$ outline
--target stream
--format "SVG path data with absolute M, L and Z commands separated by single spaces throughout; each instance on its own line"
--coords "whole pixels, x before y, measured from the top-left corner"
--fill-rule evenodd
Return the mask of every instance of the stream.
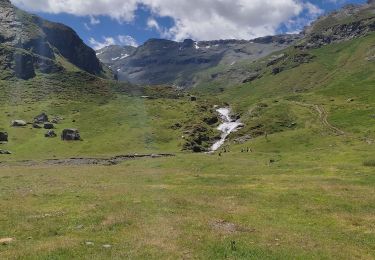
M 222 120 L 222 124 L 219 125 L 217 129 L 222 132 L 220 140 L 214 143 L 212 147 L 211 146 L 211 151 L 217 151 L 225 142 L 228 136 L 233 132 L 237 131 L 239 127 L 242 127 L 243 125 L 238 118 L 238 120 L 233 119 L 230 115 L 231 111 L 230 108 L 226 107 L 227 108 L 218 108 L 216 111 L 219 113 Z

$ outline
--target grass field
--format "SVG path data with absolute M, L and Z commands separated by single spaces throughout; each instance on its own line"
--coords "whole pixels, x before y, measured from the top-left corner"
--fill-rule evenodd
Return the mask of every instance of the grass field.
M 360 142 L 340 137 L 327 136 L 312 140 L 305 132 L 270 136 L 268 141 L 261 139 L 250 143 L 253 153 L 240 153 L 241 146 L 235 146 L 223 156 L 198 154 L 179 154 L 176 158 L 136 160 L 110 167 L 95 166 L 67 167 L 45 166 L 0 168 L 1 189 L 0 194 L 0 237 L 15 237 L 14 242 L 0 247 L 0 258 L 47 259 L 66 259 L 77 258 L 90 259 L 157 258 L 254 259 L 264 258 L 279 259 L 373 259 L 375 250 L 375 180 L 373 167 L 363 166 L 363 160 L 373 158 L 373 149 Z M 108 243 L 112 248 L 104 248 Z M 290 148 L 283 149 L 287 143 Z M 94 245 L 85 245 L 92 241 Z

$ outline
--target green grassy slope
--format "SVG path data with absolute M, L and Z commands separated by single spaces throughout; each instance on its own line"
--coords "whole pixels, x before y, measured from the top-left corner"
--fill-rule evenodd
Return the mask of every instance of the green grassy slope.
M 374 92 L 375 84 L 375 63 L 372 58 L 375 51 L 375 33 L 365 37 L 308 51 L 309 55 L 315 58 L 311 61 L 293 68 L 288 68 L 288 60 L 277 63 L 271 67 L 263 66 L 261 78 L 251 82 L 230 87 L 220 94 L 220 89 L 214 86 L 204 90 L 209 96 L 215 93 L 221 101 L 230 103 L 236 112 L 241 115 L 246 127 L 237 133 L 234 137 L 249 134 L 256 136 L 265 132 L 278 132 L 284 130 L 305 129 L 324 126 L 324 120 L 328 121 L 330 125 L 337 127 L 348 133 L 348 136 L 352 135 L 359 138 L 375 139 L 375 106 L 375 96 Z M 284 71 L 276 75 L 271 73 L 273 67 L 287 67 Z M 319 106 L 325 112 L 325 116 L 319 116 L 319 112 L 315 106 Z M 289 56 L 298 51 L 291 48 L 285 52 Z M 265 64 L 261 60 L 259 64 Z M 199 92 L 201 88 L 194 90 Z

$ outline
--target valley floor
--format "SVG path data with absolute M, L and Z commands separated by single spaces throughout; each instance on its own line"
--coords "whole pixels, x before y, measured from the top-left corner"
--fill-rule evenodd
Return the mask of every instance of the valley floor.
M 282 259 L 371 259 L 375 258 L 375 181 L 374 168 L 362 165 L 365 160 L 373 155 L 372 147 L 361 141 L 347 137 L 326 135 L 308 142 L 301 142 L 307 135 L 301 130 L 272 135 L 268 139 L 260 138 L 249 143 L 253 152 L 242 153 L 243 145 L 232 146 L 230 152 L 222 155 L 192 154 L 179 153 L 176 157 L 132 160 L 113 166 L 64 166 L 48 165 L 1 167 L 0 172 L 0 238 L 14 238 L 12 242 L 0 246 L 0 259 L 70 259 L 74 258 L 91 259 L 122 259 L 126 258 L 161 259 L 191 258 L 208 259 L 257 259 L 261 258 Z

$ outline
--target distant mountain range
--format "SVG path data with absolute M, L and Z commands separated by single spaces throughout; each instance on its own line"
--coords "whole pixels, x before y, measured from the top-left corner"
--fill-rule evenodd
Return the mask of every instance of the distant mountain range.
M 147 85 L 167 84 L 185 88 L 200 85 L 202 80 L 199 75 L 203 72 L 209 73 L 208 81 L 214 81 L 219 77 L 230 77 L 234 83 L 240 83 L 256 77 L 257 73 L 253 71 L 242 71 L 242 67 L 236 68 L 236 64 L 243 62 L 250 63 L 258 60 L 270 54 L 287 48 L 291 46 L 302 49 L 317 48 L 332 43 L 348 40 L 365 35 L 375 30 L 374 0 L 364 5 L 350 5 L 320 18 L 300 34 L 296 35 L 281 35 L 264 37 L 248 41 L 242 40 L 224 40 L 197 42 L 189 39 L 181 42 L 159 39 L 152 39 L 137 48 L 129 46 L 109 46 L 97 51 L 97 57 L 110 68 L 120 81 L 126 81 L 134 84 Z M 210 69 L 215 70 L 210 73 Z
M 151 39 L 137 48 L 129 46 L 109 46 L 97 51 L 98 58 L 112 70 L 117 76 L 120 81 L 127 81 L 131 83 L 144 85 L 149 84 L 153 85 L 158 84 L 170 84 L 185 88 L 194 85 L 194 74 L 200 71 L 221 65 L 226 66 L 233 66 L 237 61 L 248 60 L 256 60 L 266 56 L 273 52 L 284 49 L 294 44 L 301 39 L 301 35 L 279 35 L 260 38 L 249 41 L 241 40 L 228 40 L 206 41 L 197 42 L 189 39 L 182 42 L 178 42 L 161 39 Z

